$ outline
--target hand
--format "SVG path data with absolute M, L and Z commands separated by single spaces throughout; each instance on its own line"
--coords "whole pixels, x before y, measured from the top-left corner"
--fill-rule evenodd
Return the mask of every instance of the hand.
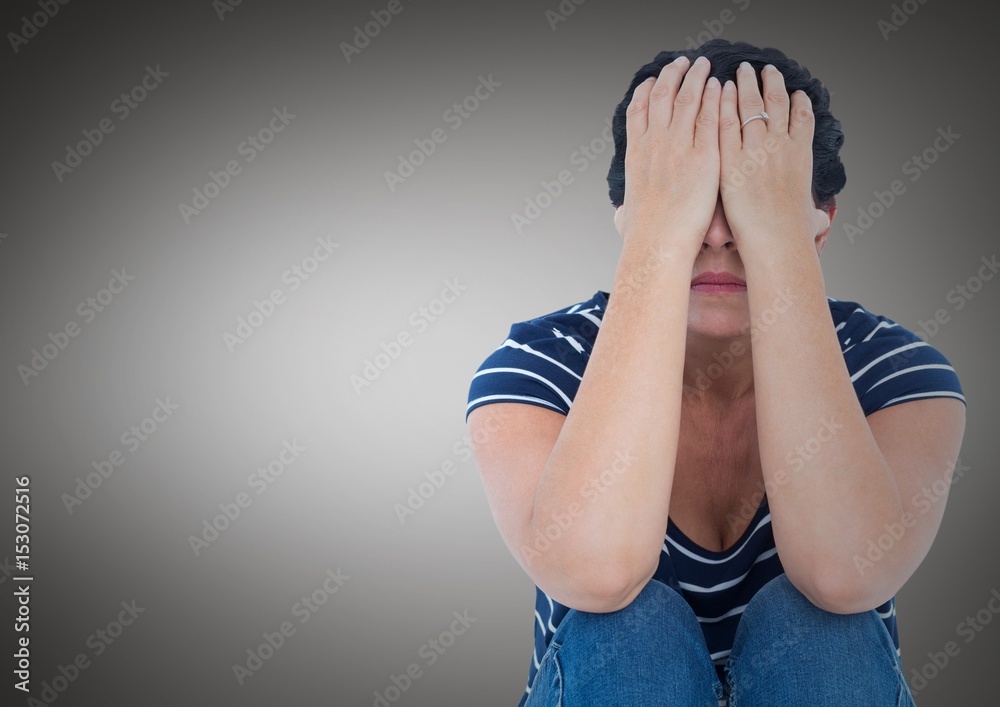
M 772 65 L 766 65 L 761 72 L 764 94 L 762 99 L 753 68 L 746 61 L 738 68 L 736 84 L 728 80 L 723 88 L 720 111 L 721 193 L 724 211 L 738 249 L 755 248 L 758 241 L 774 245 L 776 239 L 809 233 L 813 238 L 829 230 L 830 214 L 815 206 L 812 195 L 812 143 L 815 123 L 810 100 L 805 92 L 798 90 L 788 97 L 781 73 Z M 768 120 L 754 119 L 741 128 L 742 121 L 762 111 L 768 113 Z
M 647 237 L 662 245 L 675 246 L 695 257 L 712 220 L 718 200 L 720 166 L 719 143 L 719 106 L 722 89 L 715 77 L 705 81 L 711 69 L 708 60 L 701 56 L 691 66 L 687 57 L 680 57 L 662 68 L 658 77 L 651 77 L 636 87 L 626 113 L 627 143 L 625 161 L 626 184 L 623 204 L 615 211 L 615 226 L 623 238 Z

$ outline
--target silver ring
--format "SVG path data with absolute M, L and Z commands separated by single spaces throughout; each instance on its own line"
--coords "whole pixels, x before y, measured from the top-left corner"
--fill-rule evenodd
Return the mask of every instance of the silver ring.
M 769 117 L 767 113 L 762 111 L 760 114 L 754 115 L 750 117 L 743 121 L 741 125 L 741 129 L 748 123 L 753 120 L 758 119 L 762 119 L 766 122 Z

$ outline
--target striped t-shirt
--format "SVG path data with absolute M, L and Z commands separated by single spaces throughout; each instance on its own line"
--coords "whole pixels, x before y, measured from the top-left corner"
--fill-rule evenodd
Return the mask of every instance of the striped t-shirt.
M 539 406 L 568 414 L 597 336 L 610 293 L 599 290 L 589 300 L 511 326 L 506 340 L 481 363 L 470 384 L 466 417 L 479 405 L 501 402 L 517 402 Z M 697 617 L 721 682 L 725 685 L 724 669 L 742 612 L 755 593 L 770 580 L 784 572 L 775 547 L 766 495 L 762 496 L 758 507 L 750 506 L 743 512 L 754 515 L 742 537 L 724 553 L 703 549 L 681 533 L 669 517 L 658 567 L 653 578 L 672 587 L 685 598 Z M 910 331 L 884 316 L 869 312 L 856 302 L 827 298 L 833 322 L 850 377 L 865 415 L 898 403 L 921 398 L 953 397 L 966 402 L 956 373 L 944 355 Z M 524 706 L 541 660 L 558 625 L 569 608 L 552 599 L 536 586 L 534 644 L 527 685 L 517 707 Z M 899 654 L 894 597 L 877 608 Z

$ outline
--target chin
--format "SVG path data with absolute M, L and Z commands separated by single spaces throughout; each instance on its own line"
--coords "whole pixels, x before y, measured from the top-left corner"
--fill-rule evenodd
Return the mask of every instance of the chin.
M 745 310 L 740 312 L 721 309 L 714 311 L 692 311 L 688 324 L 688 332 L 708 338 L 729 339 L 747 334 L 751 328 L 748 314 Z

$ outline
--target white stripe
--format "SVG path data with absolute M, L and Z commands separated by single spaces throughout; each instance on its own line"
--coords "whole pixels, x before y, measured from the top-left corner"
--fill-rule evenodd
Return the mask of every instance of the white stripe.
M 546 627 L 545 626 L 540 615 L 536 609 L 534 614 L 540 627 L 541 627 L 543 633 L 543 637 L 547 635 Z
M 558 361 L 532 348 L 526 344 L 521 344 L 508 338 L 499 348 L 508 347 L 522 350 L 539 357 L 557 366 L 582 382 L 582 377 L 566 366 Z
M 710 657 L 713 661 L 717 661 L 722 658 L 727 658 L 730 654 L 732 650 L 725 650 L 715 653 L 711 653 Z
M 715 623 L 735 615 L 742 614 L 747 605 L 743 605 L 734 608 L 722 615 L 717 617 L 697 617 L 697 620 L 702 623 Z
M 964 402 L 966 401 L 965 396 L 951 391 L 930 391 L 932 392 L 918 393 L 898 397 L 886 402 L 882 407 L 885 407 L 895 402 L 909 399 L 929 397 L 953 397 L 961 400 Z
M 879 617 L 883 619 L 887 619 L 895 614 L 895 606 L 892 606 L 888 611 L 884 613 L 876 611 Z
M 568 309 L 565 313 L 569 314 L 570 313 L 574 313 L 578 308 L 582 306 L 583 302 L 575 304 L 573 306 Z
M 533 660 L 536 670 L 540 667 L 540 663 L 538 658 L 537 655 L 536 649 L 533 649 Z
M 835 328 L 835 332 L 839 331 L 846 325 L 846 321 L 839 323 Z
M 599 329 L 601 325 L 601 320 L 589 313 L 593 310 L 582 310 L 577 313 L 584 317 L 593 322 Z
M 564 394 L 560 388 L 544 377 L 532 371 L 524 369 L 509 367 L 503 367 L 501 368 L 494 368 L 484 369 L 476 373 L 472 378 L 492 373 L 518 373 L 539 380 L 548 386 L 560 396 L 566 404 L 567 407 L 571 407 L 572 402 L 568 396 Z
M 727 552 L 727 556 L 723 559 L 715 560 L 706 558 L 689 551 L 667 535 L 666 540 L 677 549 L 687 556 L 706 564 L 719 564 L 727 562 L 740 552 L 743 548 L 752 538 L 755 533 L 762 527 L 771 522 L 771 515 L 769 512 L 757 525 L 744 542 L 739 547 Z
M 923 346 L 928 346 L 929 344 L 923 341 L 917 341 L 897 348 L 882 355 L 870 362 L 863 368 L 853 375 L 851 377 L 851 381 L 853 382 L 880 361 L 900 352 L 910 349 Z
M 553 327 L 552 330 L 555 335 L 559 338 L 565 339 L 578 353 L 583 353 L 584 350 L 581 344 L 572 336 L 566 336 L 561 333 L 557 328 Z
M 546 400 L 529 396 L 523 396 L 507 394 L 498 394 L 496 395 L 484 396 L 471 401 L 467 406 L 467 412 L 475 405 L 485 401 L 498 400 L 523 401 L 531 401 L 541 403 L 561 412 L 563 412 L 559 407 Z
M 719 591 L 729 588 L 738 584 L 744 580 L 752 570 L 752 568 L 743 575 L 735 579 L 720 583 L 711 587 L 703 587 L 683 582 L 679 582 L 679 586 L 688 591 L 704 593 Z M 773 548 L 758 556 L 754 561 L 753 564 L 760 562 L 773 556 L 777 553 L 777 549 Z
M 877 326 L 873 328 L 871 332 L 861 341 L 865 342 L 869 340 L 877 333 L 880 328 L 889 328 L 896 327 L 899 325 L 894 323 L 892 324 L 882 321 L 880 321 Z
M 554 633 L 556 631 L 556 627 L 552 623 L 552 617 L 554 614 L 554 608 L 552 600 L 546 593 L 545 595 L 549 603 L 550 613 L 548 619 L 548 626 L 550 630 Z
M 895 377 L 910 372 L 928 369 L 943 369 L 955 372 L 953 366 L 942 364 L 926 364 L 924 365 L 916 366 L 898 371 L 885 377 L 870 387 L 866 392 L 866 394 L 882 383 Z

